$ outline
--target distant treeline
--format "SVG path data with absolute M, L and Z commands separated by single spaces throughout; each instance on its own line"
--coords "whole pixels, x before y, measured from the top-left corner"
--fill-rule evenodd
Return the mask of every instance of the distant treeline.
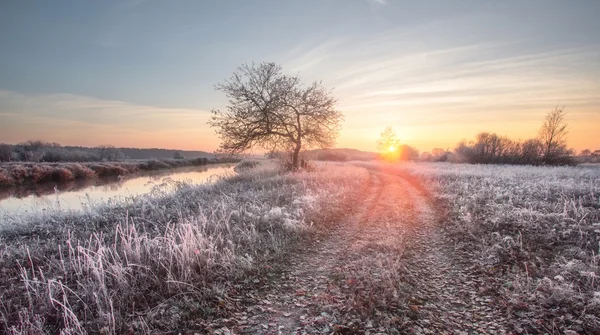
M 568 125 L 565 120 L 566 113 L 563 108 L 557 107 L 546 115 L 545 119 L 538 131 L 538 136 L 524 141 L 516 141 L 493 133 L 483 132 L 478 134 L 475 140 L 468 143 L 464 141 L 458 144 L 454 151 L 455 155 L 454 160 L 470 163 L 487 164 L 517 164 L 540 165 L 572 165 L 578 162 L 574 159 L 575 151 L 567 147 L 567 141 Z
M 166 149 L 161 149 L 117 148 L 111 145 L 102 145 L 94 148 L 77 146 L 62 146 L 58 143 L 54 143 L 37 140 L 32 140 L 13 145 L 9 144 L 0 144 L 0 162 L 16 161 L 29 162 L 83 162 L 116 161 L 130 159 L 172 159 L 195 158 L 215 158 L 215 155 L 202 151 L 186 151 Z
M 574 150 L 567 147 L 566 136 L 568 132 L 564 109 L 556 108 L 547 114 L 545 119 L 538 131 L 538 136 L 524 141 L 514 140 L 494 133 L 484 132 L 477 134 L 474 140 L 461 142 L 452 150 L 437 148 L 429 152 L 420 153 L 414 148 L 407 145 L 401 145 L 398 149 L 397 159 L 401 161 L 418 161 L 486 164 L 517 164 L 540 165 L 571 165 L 579 163 L 600 163 L 600 150 L 593 151 L 585 148 L 578 156 Z M 335 161 L 366 160 L 378 159 L 380 154 L 349 149 L 322 149 L 305 152 L 305 157 L 309 159 Z

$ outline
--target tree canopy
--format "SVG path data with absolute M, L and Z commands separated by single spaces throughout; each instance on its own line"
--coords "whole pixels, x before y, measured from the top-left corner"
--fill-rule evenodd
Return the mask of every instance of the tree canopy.
M 229 104 L 224 111 L 214 109 L 208 124 L 215 129 L 221 139 L 220 152 L 238 154 L 255 147 L 266 149 L 271 151 L 282 150 L 291 153 L 291 164 L 295 169 L 299 166 L 299 154 L 302 148 L 315 147 L 325 148 L 333 146 L 340 129 L 343 115 L 336 107 L 337 101 L 330 91 L 326 90 L 319 81 L 305 87 L 299 77 L 284 74 L 281 67 L 274 63 L 261 63 L 257 65 L 253 63 L 240 66 L 230 79 L 216 85 L 215 89 L 224 92 L 228 99 Z

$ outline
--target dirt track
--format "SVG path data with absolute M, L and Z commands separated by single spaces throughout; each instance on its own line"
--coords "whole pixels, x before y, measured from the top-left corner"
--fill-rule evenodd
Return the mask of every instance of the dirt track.
M 226 327 L 216 328 L 215 334 L 467 334 L 508 334 L 504 313 L 484 289 L 484 280 L 470 272 L 469 258 L 457 253 L 437 227 L 443 223 L 426 193 L 418 182 L 405 175 L 395 175 L 386 171 L 371 171 L 369 190 L 365 203 L 357 203 L 357 210 L 328 234 L 292 257 L 290 265 L 276 278 L 270 278 L 268 285 L 260 290 L 245 293 L 254 302 L 229 319 Z

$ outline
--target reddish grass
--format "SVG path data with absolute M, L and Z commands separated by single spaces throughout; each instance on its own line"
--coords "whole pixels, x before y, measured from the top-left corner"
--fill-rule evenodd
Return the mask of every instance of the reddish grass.
M 70 181 L 74 180 L 75 178 L 72 172 L 69 170 L 65 168 L 61 167 L 56 167 L 52 172 L 52 177 L 53 181 L 59 182 L 63 182 Z
M 32 181 L 35 183 L 45 182 L 50 181 L 53 179 L 52 175 L 53 169 L 51 166 L 39 164 L 34 164 L 30 170 L 29 175 Z
M 0 187 L 6 187 L 15 185 L 15 184 L 14 180 L 6 170 L 2 169 L 0 169 Z
M 65 167 L 67 168 L 71 171 L 74 177 L 74 179 L 93 179 L 96 175 L 94 171 L 87 166 L 85 166 L 81 164 L 69 164 Z
M 203 165 L 211 163 L 217 163 L 214 161 L 210 162 L 206 159 L 173 160 L 167 159 L 165 160 L 154 160 L 123 162 L 101 162 L 79 163 L 25 163 L 17 162 L 0 164 L 0 187 L 6 187 L 49 182 L 66 182 L 76 180 L 80 180 L 93 179 L 99 177 L 116 177 L 143 171 L 165 169 L 178 167 Z

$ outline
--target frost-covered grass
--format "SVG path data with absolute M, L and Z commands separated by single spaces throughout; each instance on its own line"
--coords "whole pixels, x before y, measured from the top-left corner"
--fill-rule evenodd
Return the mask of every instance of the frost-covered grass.
M 58 333 L 91 333 L 112 334 L 128 332 L 142 333 L 154 329 L 172 332 L 178 329 L 191 329 L 199 318 L 218 315 L 227 309 L 234 282 L 242 282 L 285 253 L 299 236 L 307 234 L 341 214 L 356 194 L 364 190 L 369 175 L 363 168 L 329 165 L 317 167 L 313 172 L 283 173 L 272 167 L 264 166 L 246 170 L 242 174 L 203 186 L 174 183 L 149 195 L 132 198 L 116 206 L 100 206 L 82 213 L 42 213 L 28 217 L 6 218 L 0 228 L 0 333 L 27 334 Z
M 559 167 L 504 166 L 448 164 L 407 164 L 399 167 L 427 180 L 436 194 L 448 204 L 451 217 L 447 227 L 461 246 L 472 251 L 476 260 L 486 274 L 497 278 L 502 285 L 499 290 L 509 311 L 520 320 L 516 327 L 532 332 L 562 333 L 566 328 L 590 334 L 600 332 L 600 166 Z

